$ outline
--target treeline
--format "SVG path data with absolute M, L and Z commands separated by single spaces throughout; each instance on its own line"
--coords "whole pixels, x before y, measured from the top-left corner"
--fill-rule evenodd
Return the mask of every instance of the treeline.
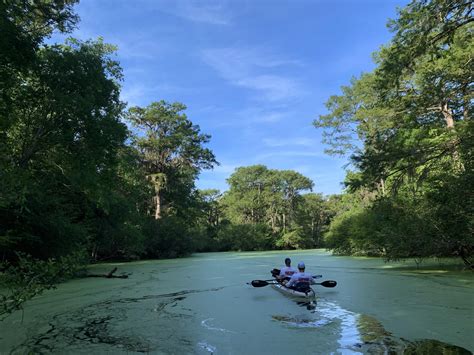
M 216 156 L 205 146 L 211 139 L 187 118 L 184 104 L 159 101 L 144 107 L 128 108 L 120 99 L 121 67 L 114 57 L 115 48 L 101 41 L 80 41 L 71 39 L 61 44 L 44 43 L 54 31 L 69 33 L 79 21 L 73 10 L 76 0 L 0 1 L 0 241 L 1 260 L 17 261 L 19 252 L 41 259 L 58 258 L 82 251 L 92 260 L 174 257 L 198 251 L 251 250 L 328 247 L 337 253 L 376 255 L 389 259 L 457 255 L 470 265 L 473 252 L 473 126 L 472 121 L 474 52 L 472 10 L 474 2 L 466 0 L 412 1 L 389 25 L 394 34 L 392 41 L 375 54 L 377 68 L 354 79 L 326 104 L 330 113 L 318 117 L 314 126 L 324 129 L 331 153 L 350 155 L 355 172 L 347 174 L 345 194 L 327 198 L 311 192 L 314 182 L 295 171 L 273 170 L 261 165 L 239 168 L 228 178 L 229 190 L 222 194 L 217 190 L 198 191 L 194 185 L 199 172 L 217 165 Z
M 375 53 L 376 69 L 352 80 L 350 85 L 342 87 L 342 94 L 330 98 L 327 103 L 329 114 L 320 116 L 314 123 L 316 127 L 324 129 L 326 141 L 330 146 L 330 153 L 349 154 L 356 171 L 347 175 L 346 184 L 348 190 L 326 236 L 327 246 L 340 254 L 364 254 L 382 256 L 388 259 L 411 257 L 419 259 L 434 256 L 459 256 L 471 268 L 474 248 L 473 228 L 474 224 L 473 163 L 474 128 L 472 120 L 473 104 L 474 42 L 473 1 L 465 0 L 413 1 L 399 12 L 397 19 L 389 22 L 389 28 L 394 33 L 392 41 Z M 363 143 L 355 146 L 353 139 Z
M 222 194 L 217 190 L 206 190 L 200 192 L 205 214 L 205 238 L 201 239 L 200 251 L 251 250 L 294 249 L 321 247 L 323 243 L 323 234 L 327 229 L 331 216 L 336 213 L 331 206 L 332 200 L 323 198 L 322 194 L 308 193 L 313 188 L 313 182 L 308 178 L 295 171 L 269 169 L 263 165 L 248 166 L 239 168 L 228 178 L 229 190 Z
M 81 41 L 70 39 L 61 44 L 46 44 L 45 40 L 55 31 L 70 32 L 79 21 L 73 10 L 74 1 L 4 1 L 0 2 L 0 249 L 2 259 L 14 262 L 21 260 L 17 255 L 29 255 L 39 259 L 58 258 L 83 250 L 91 260 L 176 256 L 195 251 L 189 230 L 197 224 L 199 195 L 193 183 L 200 170 L 212 167 L 216 162 L 213 152 L 204 147 L 211 137 L 202 133 L 184 114 L 185 106 L 178 103 L 155 102 L 144 108 L 136 107 L 128 109 L 120 99 L 120 83 L 123 78 L 119 64 L 114 58 L 115 48 L 100 41 Z
M 313 182 L 295 171 L 270 170 L 264 166 L 240 167 L 228 180 L 230 188 L 224 195 L 214 191 L 198 191 L 194 183 L 201 170 L 213 168 L 217 163 L 214 153 L 205 146 L 211 139 L 184 114 L 186 106 L 180 103 L 154 102 L 145 107 L 128 107 L 120 99 L 122 69 L 114 57 L 116 48 L 99 40 L 82 41 L 71 39 L 61 44 L 48 44 L 44 41 L 55 31 L 70 32 L 79 22 L 72 8 L 77 1 L 45 1 L 7 1 L 0 4 L 1 37 L 0 48 L 0 250 L 2 261 L 22 264 L 25 272 L 35 265 L 27 256 L 42 260 L 67 260 L 68 265 L 106 260 L 175 257 L 198 251 L 263 250 L 281 248 L 307 248 L 320 246 L 332 212 L 325 207 L 326 202 L 320 194 L 305 194 L 313 188 Z M 12 270 L 9 264 L 0 268 Z

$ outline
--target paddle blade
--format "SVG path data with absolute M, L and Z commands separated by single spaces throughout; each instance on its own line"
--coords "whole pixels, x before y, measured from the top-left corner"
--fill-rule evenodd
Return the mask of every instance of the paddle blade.
M 328 281 L 324 281 L 318 285 L 322 285 L 322 286 L 331 288 L 336 286 L 337 284 L 337 282 L 332 280 L 326 280 Z
M 253 280 L 251 283 L 252 286 L 255 287 L 263 287 L 268 285 L 270 284 L 266 281 L 262 280 Z

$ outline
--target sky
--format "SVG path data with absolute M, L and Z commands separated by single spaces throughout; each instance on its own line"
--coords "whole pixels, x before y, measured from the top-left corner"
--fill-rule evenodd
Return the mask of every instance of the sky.
M 327 195 L 341 192 L 348 158 L 325 155 L 321 129 L 317 129 L 311 124 L 319 115 L 327 113 L 325 103 L 331 95 L 340 94 L 340 86 L 349 84 L 351 78 L 373 69 L 372 53 L 390 41 L 391 35 L 386 26 L 387 20 L 396 17 L 397 8 L 407 4 L 408 0 L 234 0 L 230 1 L 154 0 L 82 0 L 75 8 L 81 19 L 77 28 L 70 36 L 84 40 L 103 37 L 104 41 L 118 46 L 117 58 L 122 66 L 124 75 L 122 98 L 130 106 L 146 106 L 155 101 L 183 102 L 187 107 L 186 116 L 201 128 L 201 132 L 213 136 L 207 147 L 213 151 L 220 165 L 211 170 L 202 172 L 196 186 L 201 189 L 214 188 L 224 191 L 228 188 L 226 180 L 237 167 L 262 164 L 272 169 L 295 170 L 312 179 L 315 185 L 313 191 Z

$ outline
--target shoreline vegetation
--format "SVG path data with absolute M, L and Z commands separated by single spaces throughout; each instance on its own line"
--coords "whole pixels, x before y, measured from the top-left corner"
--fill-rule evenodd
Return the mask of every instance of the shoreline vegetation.
M 316 183 L 297 171 L 272 169 L 264 165 L 239 167 L 228 177 L 228 191 L 198 190 L 195 184 L 200 172 L 220 164 L 207 145 L 212 139 L 187 117 L 185 104 L 159 100 L 144 107 L 128 107 L 120 98 L 123 71 L 113 54 L 119 49 L 101 39 L 83 41 L 71 38 L 62 43 L 48 44 L 46 40 L 55 32 L 70 33 L 80 22 L 74 11 L 76 0 L 40 0 L 0 3 L 0 213 L 0 278 L 9 291 L 1 296 L 0 318 L 22 307 L 23 302 L 69 278 L 91 262 L 182 257 L 197 252 L 271 250 L 327 248 L 336 255 L 377 256 L 389 262 L 412 258 L 420 269 L 428 258 L 455 257 L 462 261 L 465 269 L 474 270 L 473 210 L 474 150 L 473 102 L 474 44 L 473 2 L 468 0 L 415 0 L 399 11 L 396 19 L 387 22 L 393 38 L 374 54 L 375 70 L 356 77 L 337 94 L 327 98 L 327 112 L 313 121 L 315 128 L 323 130 L 328 153 L 349 157 L 353 171 L 347 171 L 343 194 L 327 196 L 312 191 Z

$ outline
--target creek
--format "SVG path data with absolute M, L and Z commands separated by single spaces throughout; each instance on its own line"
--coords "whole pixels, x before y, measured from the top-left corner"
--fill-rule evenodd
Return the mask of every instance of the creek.
M 118 266 L 117 274 L 128 273 L 129 279 L 82 278 L 69 281 L 28 302 L 23 311 L 16 312 L 0 323 L 0 353 L 126 353 L 181 354 L 338 354 L 430 353 L 469 354 L 474 350 L 474 276 L 470 271 L 451 271 L 439 263 L 418 269 L 409 263 L 386 263 L 377 258 L 338 257 L 321 250 L 281 252 L 209 253 L 195 254 L 189 258 L 92 265 L 90 272 L 105 273 Z M 288 255 L 294 264 L 304 260 L 308 272 L 324 275 L 317 281 L 334 280 L 338 283 L 335 288 L 313 287 L 317 293 L 316 306 L 313 310 L 268 286 L 256 289 L 247 283 L 255 279 L 270 279 L 270 270 L 275 267 L 280 268 Z

